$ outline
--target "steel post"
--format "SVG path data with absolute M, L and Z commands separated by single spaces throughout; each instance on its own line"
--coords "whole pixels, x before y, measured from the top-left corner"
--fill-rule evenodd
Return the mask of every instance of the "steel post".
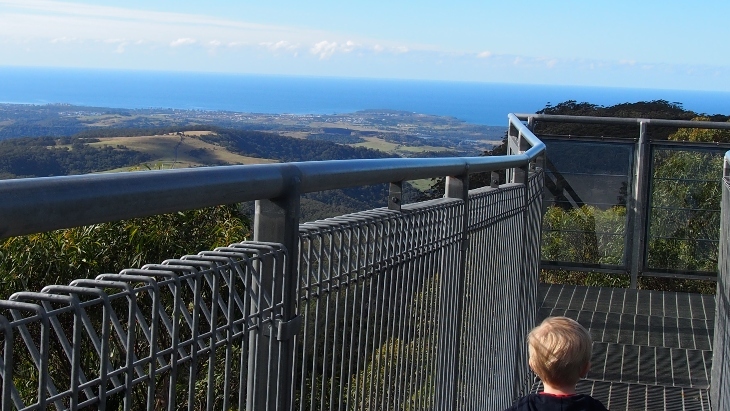
M 730 405 L 730 393 L 727 362 L 729 351 L 727 344 L 730 337 L 728 330 L 728 315 L 730 315 L 730 306 L 729 302 L 730 292 L 730 283 L 728 279 L 730 272 L 730 251 L 728 234 L 730 225 L 730 187 L 728 183 L 730 176 L 730 152 L 727 152 L 723 160 L 722 196 L 720 232 L 720 244 L 718 260 L 718 270 L 714 328 L 713 355 L 711 374 L 710 398 L 712 408 L 716 410 L 725 409 Z
M 536 168 L 545 169 L 545 164 L 546 154 L 547 153 L 543 152 L 535 158 L 531 163 L 531 170 L 535 170 Z M 527 120 L 528 121 L 527 126 L 528 130 L 534 133 L 535 124 L 535 120 L 536 120 L 534 116 L 530 116 Z
M 630 263 L 631 288 L 636 289 L 639 276 L 643 270 L 645 259 L 647 231 L 648 224 L 646 219 L 648 206 L 648 184 L 650 163 L 648 137 L 647 133 L 648 121 L 640 121 L 640 137 L 636 144 L 631 195 L 629 203 L 630 218 L 626 233 L 630 236 Z
M 292 171 L 287 179 L 289 184 L 288 195 L 275 199 L 255 201 L 254 241 L 281 243 L 286 248 L 287 256 L 282 278 L 273 278 L 272 273 L 261 273 L 261 287 L 270 289 L 273 296 L 273 284 L 283 284 L 282 296 L 283 310 L 280 327 L 294 322 L 296 315 L 296 288 L 298 261 L 298 236 L 300 209 L 299 187 L 301 179 Z M 250 340 L 249 369 L 247 384 L 247 410 L 252 411 L 266 410 L 270 411 L 289 410 L 291 406 L 293 377 L 292 368 L 294 352 L 293 335 L 288 335 L 283 339 L 278 337 L 284 334 L 278 330 L 270 329 L 268 333 L 260 327 L 257 333 L 252 333 Z M 252 304 L 252 311 L 261 309 Z
M 439 320 L 443 322 L 453 322 L 453 326 L 455 331 L 455 342 L 453 346 L 453 352 L 447 354 L 452 356 L 450 363 L 453 367 L 452 374 L 452 381 L 448 388 L 452 391 L 450 396 L 451 402 L 449 409 L 458 409 L 458 389 L 460 378 L 460 354 L 462 327 L 464 306 L 464 287 L 466 272 L 466 266 L 467 254 L 469 246 L 468 230 L 469 216 L 469 173 L 459 176 L 450 176 L 446 178 L 445 198 L 460 198 L 463 202 L 463 212 L 462 219 L 460 223 L 461 239 L 460 247 L 458 257 L 458 262 L 459 266 L 454 271 L 457 277 L 453 296 L 455 305 L 455 312 Z
M 524 153 L 531 148 L 531 144 L 519 129 L 515 125 L 510 122 L 510 125 L 508 133 L 508 155 L 515 155 Z M 515 183 L 527 183 L 529 165 L 524 165 L 517 168 L 513 168 L 509 170 L 507 182 Z

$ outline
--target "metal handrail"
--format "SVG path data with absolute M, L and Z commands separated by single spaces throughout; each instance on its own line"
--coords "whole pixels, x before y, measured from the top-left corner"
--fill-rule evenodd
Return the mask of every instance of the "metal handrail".
M 7 180 L 0 181 L 0 238 L 22 235 L 84 225 L 240 202 L 277 198 L 288 195 L 295 187 L 299 193 L 313 192 L 384 183 L 470 174 L 524 166 L 544 151 L 545 146 L 511 113 L 508 120 L 532 146 L 528 151 L 517 155 L 488 157 L 373 159 L 318 161 L 272 164 L 129 172 Z
M 599 124 L 638 125 L 642 123 L 658 126 L 712 129 L 726 129 L 730 130 L 730 122 L 693 121 L 689 120 L 676 120 L 658 119 L 636 118 L 607 117 L 593 116 L 558 115 L 540 114 L 530 114 L 520 113 L 515 115 L 516 118 L 523 121 L 528 121 L 531 119 L 538 121 L 568 123 Z

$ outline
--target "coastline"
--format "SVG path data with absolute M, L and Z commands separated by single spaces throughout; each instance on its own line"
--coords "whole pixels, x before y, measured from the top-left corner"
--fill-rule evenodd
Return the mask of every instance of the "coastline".
M 51 69 L 0 67 L 0 102 L 15 104 L 61 104 L 128 109 L 144 108 L 225 111 L 244 113 L 314 115 L 351 113 L 368 109 L 394 110 L 453 117 L 474 124 L 505 126 L 507 112 L 534 112 L 552 104 L 573 100 L 605 106 L 627 102 L 662 100 L 681 103 L 685 109 L 708 114 L 730 114 L 730 92 L 607 88 L 601 87 L 557 86 L 513 84 L 331 78 L 165 72 L 115 71 L 76 69 Z

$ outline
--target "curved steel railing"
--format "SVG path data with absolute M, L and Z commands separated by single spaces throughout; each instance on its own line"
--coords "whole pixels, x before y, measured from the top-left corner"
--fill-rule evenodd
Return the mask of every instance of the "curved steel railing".
M 508 156 L 490 157 L 373 159 L 297 162 L 291 163 L 216 167 L 157 171 L 129 172 L 8 180 L 0 181 L 0 238 L 84 225 L 233 203 L 282 197 L 292 192 L 305 193 L 383 183 L 469 174 L 524 166 L 541 154 L 545 147 L 516 116 L 509 114 L 510 125 L 518 130 L 519 136 L 531 146 L 526 152 Z

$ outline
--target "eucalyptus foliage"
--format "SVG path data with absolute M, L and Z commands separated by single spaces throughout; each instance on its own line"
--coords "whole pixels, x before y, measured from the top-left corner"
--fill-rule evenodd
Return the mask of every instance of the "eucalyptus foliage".
M 688 151 L 680 149 L 654 150 L 651 201 L 648 264 L 650 268 L 693 270 L 716 272 L 717 268 L 717 257 L 719 236 L 722 168 L 722 154 L 715 151 Z M 730 142 L 730 130 L 698 129 L 686 129 L 679 129 L 669 140 L 695 142 Z M 700 117 L 694 120 L 701 121 L 709 119 Z
M 624 251 L 624 245 L 626 210 L 624 206 L 617 206 L 604 210 L 588 205 L 567 210 L 559 207 L 549 207 L 546 211 L 543 218 L 542 251 L 542 259 L 550 261 L 569 261 L 573 262 L 616 265 L 621 264 Z
M 717 267 L 723 154 L 717 150 L 686 149 L 678 146 L 653 149 L 650 199 L 647 268 L 676 270 L 716 272 Z M 542 259 L 550 261 L 564 261 L 593 264 L 623 265 L 626 216 L 626 207 L 621 205 L 602 210 L 593 206 L 585 205 L 575 208 L 548 207 L 543 216 Z M 564 282 L 606 286 L 622 284 L 628 279 L 598 274 L 579 274 L 565 271 L 543 272 L 543 280 L 551 282 Z M 694 142 L 730 142 L 730 130 L 683 128 L 668 136 L 668 140 Z M 667 290 L 713 292 L 715 287 L 704 282 L 672 281 L 666 279 L 642 278 L 639 287 Z M 706 121 L 710 118 L 697 117 L 695 121 Z
M 158 263 L 166 259 L 173 258 L 244 240 L 249 236 L 249 220 L 239 213 L 237 207 L 224 205 L 208 208 L 66 229 L 0 240 L 0 299 L 6 299 L 14 292 L 23 290 L 38 291 L 48 284 L 67 284 L 76 278 L 92 278 L 101 273 L 116 272 L 126 268 L 137 268 L 148 263 Z

